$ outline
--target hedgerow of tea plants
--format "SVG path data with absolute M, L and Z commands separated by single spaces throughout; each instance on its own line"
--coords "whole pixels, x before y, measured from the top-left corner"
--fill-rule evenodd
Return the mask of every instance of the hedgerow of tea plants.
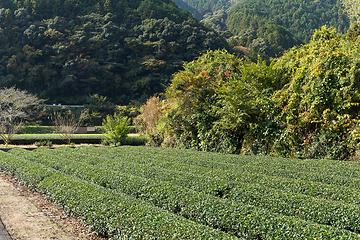
M 358 176 L 360 168 L 356 163 L 324 160 L 301 160 L 263 157 L 227 155 L 212 153 L 207 154 L 182 150 L 125 146 L 120 148 L 77 148 L 73 149 L 57 148 L 53 154 L 107 168 L 135 175 L 162 181 L 169 181 L 175 184 L 211 194 L 218 195 L 228 191 L 242 182 L 267 186 L 272 188 L 281 189 L 296 193 L 304 193 L 310 196 L 343 201 L 357 204 L 360 196 L 358 190 L 360 190 Z M 42 151 L 49 151 L 38 149 Z
M 0 151 L 0 169 L 12 175 L 23 184 L 43 193 L 49 198 L 64 208 L 70 214 L 78 217 L 91 227 L 93 231 L 104 236 L 112 237 L 114 239 L 134 238 L 157 239 L 236 239 L 235 237 L 219 231 L 207 227 L 177 216 L 153 206 L 143 201 L 135 199 L 118 192 L 113 191 L 69 175 L 64 174 L 38 163 L 32 162 Z
M 184 188 L 180 188 L 167 182 L 155 181 L 133 176 L 123 172 L 112 172 L 114 161 L 121 161 L 121 159 L 109 162 L 108 168 L 102 168 L 99 166 L 92 166 L 78 160 L 76 161 L 49 154 L 52 150 L 43 149 L 39 153 L 35 152 L 27 152 L 25 155 L 24 150 L 11 150 L 13 154 L 18 154 L 22 152 L 25 157 L 33 161 L 37 161 L 70 174 L 74 174 L 79 177 L 113 189 L 117 189 L 131 195 L 151 202 L 156 205 L 165 209 L 193 220 L 199 220 L 213 227 L 218 226 L 223 230 L 241 237 L 234 226 L 239 226 L 239 223 L 235 224 L 237 220 L 240 209 L 250 203 L 264 208 L 268 208 L 268 212 L 277 212 L 283 214 L 324 224 L 329 224 L 341 228 L 350 229 L 356 232 L 358 231 L 359 210 L 357 205 L 348 204 L 340 202 L 317 199 L 305 195 L 290 193 L 258 185 L 237 182 L 233 188 L 225 195 L 223 200 L 217 198 L 217 197 L 199 193 Z M 254 215 L 261 220 L 252 219 L 252 226 L 260 226 L 265 219 L 273 219 L 269 226 L 275 224 L 271 229 L 278 225 L 279 218 L 276 217 L 260 208 L 252 208 L 251 212 L 258 212 Z M 264 236 L 277 234 L 273 232 L 258 232 L 256 231 L 245 234 Z M 282 227 L 292 225 L 287 217 L 281 216 Z M 196 179 L 192 179 L 194 185 L 204 183 Z M 224 219 L 233 223 L 234 225 L 224 225 Z M 238 213 L 234 215 L 231 209 L 237 209 Z M 215 223 L 213 219 L 218 219 Z
M 71 155 L 64 155 L 65 159 L 54 155 L 48 155 L 49 151 L 44 150 L 39 153 L 32 152 L 26 154 L 26 158 L 32 156 L 33 159 L 49 165 L 56 168 L 62 168 L 58 165 L 66 166 L 66 169 L 71 171 L 80 177 L 89 176 L 101 185 L 109 185 L 110 188 L 117 188 L 131 195 L 144 197 L 146 195 L 142 189 L 148 185 L 156 185 L 156 183 L 163 181 L 193 189 L 203 192 L 205 191 L 215 196 L 223 197 L 244 204 L 252 204 L 263 208 L 267 208 L 272 211 L 291 216 L 301 216 L 300 218 L 320 223 L 340 226 L 357 231 L 357 220 L 359 212 L 358 206 L 353 204 L 340 202 L 336 200 L 351 198 L 360 195 L 359 191 L 351 191 L 345 196 L 338 193 L 339 190 L 335 189 L 324 194 L 328 197 L 331 196 L 334 200 L 320 199 L 311 197 L 294 191 L 292 192 L 272 188 L 275 183 L 266 183 L 267 181 L 276 180 L 281 185 L 279 179 L 263 176 L 264 180 L 259 176 L 247 174 L 247 178 L 254 177 L 258 177 L 258 183 L 256 180 L 251 183 L 238 173 L 236 180 L 230 181 L 226 181 L 230 174 L 229 172 L 222 173 L 223 180 L 221 177 L 221 170 L 214 174 L 218 177 L 215 179 L 181 172 L 177 171 L 167 171 L 160 168 L 148 171 L 144 170 L 152 167 L 139 164 L 132 164 L 126 165 L 127 160 L 116 159 L 107 161 L 107 166 L 101 165 L 96 167 L 90 166 L 85 167 L 86 163 L 74 163 L 70 161 Z M 173 191 L 175 196 L 184 196 L 184 194 L 175 194 L 176 190 L 169 188 L 165 190 L 160 187 L 152 187 L 152 192 L 157 191 L 164 194 Z M 126 176 L 129 172 L 140 177 L 137 181 L 135 177 L 131 177 L 130 183 Z M 151 183 L 151 180 L 142 180 L 141 177 L 148 177 L 157 180 Z M 321 191 L 324 192 L 322 188 L 326 187 L 331 189 L 331 186 L 321 185 L 317 192 Z M 178 206 L 177 203 L 182 199 L 173 199 L 174 206 Z M 114 178 L 109 176 L 123 176 L 114 182 Z M 112 172 L 107 169 L 117 169 L 120 171 Z M 210 173 L 208 169 L 204 168 L 204 173 Z M 148 199 L 155 199 L 151 194 Z M 339 214 L 333 215 L 335 209 Z M 75 154 L 74 159 L 80 160 Z M 92 158 L 89 155 L 86 161 Z M 167 202 L 166 207 L 171 206 Z M 121 165 L 116 165 L 117 161 Z M 341 194 L 346 193 L 346 189 Z M 102 168 L 104 172 L 100 172 Z
M 243 174 L 243 172 L 270 175 L 270 176 L 303 180 L 336 185 L 340 187 L 344 186 L 354 188 L 358 188 L 360 180 L 358 177 L 360 169 L 354 162 L 340 162 L 325 160 L 305 160 L 265 157 L 254 157 L 244 156 L 240 157 L 233 155 L 210 154 L 205 157 L 201 152 L 197 153 L 192 151 L 188 152 L 183 150 L 174 150 L 170 151 L 166 149 L 156 148 L 145 148 L 140 152 L 137 147 L 135 153 L 133 147 L 124 147 L 121 151 L 115 150 L 103 149 L 106 153 L 106 157 L 100 158 L 104 160 L 98 160 L 96 164 L 113 165 L 113 169 L 117 169 L 126 168 L 126 171 L 132 171 L 130 167 L 125 167 L 121 161 L 114 161 L 114 158 L 123 158 L 127 159 L 132 158 L 131 162 L 136 162 L 145 164 L 144 168 L 148 167 L 154 171 L 158 168 L 169 168 L 173 170 L 190 172 L 215 177 L 223 176 L 222 172 L 218 173 L 217 169 L 227 170 L 231 170 L 228 175 L 235 176 Z M 100 156 L 98 148 L 90 149 L 84 149 L 78 148 L 73 151 L 82 152 L 87 155 L 96 155 Z M 150 156 L 156 156 L 154 159 Z M 231 181 L 231 178 L 226 179 Z

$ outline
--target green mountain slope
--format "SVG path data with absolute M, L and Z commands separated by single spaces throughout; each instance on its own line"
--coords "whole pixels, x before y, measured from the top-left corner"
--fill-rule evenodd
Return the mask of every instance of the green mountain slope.
M 335 0 L 317 0 L 313 1 L 293 0 L 248 0 L 232 7 L 229 12 L 227 21 L 227 25 L 230 31 L 237 34 L 246 29 L 247 27 L 245 23 L 256 16 L 260 19 L 266 19 L 271 20 L 287 29 L 297 37 L 303 41 L 308 42 L 315 29 L 320 29 L 322 25 L 334 26 L 340 33 L 345 33 L 349 26 L 349 19 L 341 1 Z
M 48 19 L 56 16 L 68 18 L 72 18 L 93 13 L 105 14 L 109 12 L 113 13 L 117 15 L 117 22 L 125 23 L 133 25 L 141 23 L 141 21 L 147 18 L 154 18 L 158 19 L 167 17 L 176 22 L 181 22 L 190 18 L 190 14 L 187 12 L 178 8 L 172 0 L 132 0 L 130 1 L 124 0 L 57 0 L 0 0 L 0 7 L 14 11 L 20 8 L 26 8 L 30 14 L 32 19 L 40 21 L 43 19 Z
M 194 8 L 187 4 L 185 1 L 181 0 L 174 0 L 174 1 L 179 7 L 192 13 L 192 14 L 196 19 L 201 20 L 202 18 L 202 16 L 197 9 Z
M 294 0 L 236 0 L 232 1 L 214 0 L 210 1 L 198 0 L 184 0 L 191 6 L 197 9 L 200 13 L 204 14 L 202 22 L 207 25 L 213 28 L 224 36 L 229 40 L 231 46 L 243 52 L 254 60 L 256 60 L 258 54 L 264 58 L 279 56 L 287 49 L 292 47 L 309 41 L 315 29 L 319 29 L 322 25 L 334 26 L 340 33 L 345 33 L 349 27 L 350 19 L 356 16 L 357 8 L 358 4 L 353 0 L 316 0 L 312 1 Z
M 190 61 L 206 50 L 224 48 L 227 44 L 217 33 L 205 27 L 193 18 L 190 13 L 177 7 L 173 0 L 137 0 L 133 1 L 115 0 L 89 0 L 85 1 L 75 0 L 40 0 L 24 1 L 0 0 L 0 86 L 10 87 L 15 85 L 19 88 L 27 90 L 50 102 L 73 103 L 81 103 L 90 94 L 97 94 L 107 96 L 109 100 L 117 104 L 126 104 L 132 101 L 143 101 L 154 94 L 162 91 L 168 83 L 173 73 L 181 69 L 184 61 Z
M 342 3 L 349 17 L 352 21 L 360 21 L 360 2 L 357 0 L 341 0 Z
M 198 12 L 203 15 L 210 12 L 214 12 L 218 10 L 225 10 L 229 8 L 235 4 L 245 1 L 246 0 L 182 0 L 185 2 L 190 6 L 196 9 L 197 9 Z
M 235 49 L 241 47 L 246 47 L 245 54 L 248 50 L 248 56 L 255 61 L 257 60 L 258 56 L 260 56 L 264 59 L 267 59 L 269 57 L 278 57 L 282 55 L 284 51 L 298 45 L 304 43 L 293 35 L 293 34 L 283 27 L 277 24 L 272 21 L 255 16 L 244 19 L 246 20 L 242 22 L 242 30 L 236 35 L 230 38 L 229 42 Z

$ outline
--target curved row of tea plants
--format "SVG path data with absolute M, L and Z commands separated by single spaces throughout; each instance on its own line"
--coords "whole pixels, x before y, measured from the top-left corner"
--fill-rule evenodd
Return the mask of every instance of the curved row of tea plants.
M 170 149 L 145 147 L 139 149 L 130 147 L 125 147 L 120 149 L 116 148 L 101 148 L 102 155 L 106 154 L 109 157 L 128 157 L 128 152 L 131 152 L 131 157 L 144 162 L 147 160 L 156 161 L 156 163 L 161 163 L 163 168 L 167 164 L 171 164 L 171 163 L 191 165 L 191 168 L 195 168 L 192 166 L 197 166 L 227 170 L 243 170 L 250 167 L 253 168 L 259 168 L 260 170 L 269 169 L 268 171 L 277 170 L 276 172 L 293 170 L 295 172 L 303 172 L 324 173 L 331 171 L 331 174 L 336 175 L 353 177 L 360 174 L 360 165 L 353 162 L 341 161 L 334 161 L 318 159 L 315 161 L 311 159 L 299 159 L 277 158 L 262 156 L 248 156 L 226 155 L 215 153 L 207 153 L 205 156 L 203 152 L 196 152 L 189 150 Z M 85 150 L 80 148 L 75 151 L 82 153 L 89 151 L 99 156 L 99 148 L 94 149 L 90 148 Z
M 40 141 L 50 141 L 54 144 L 64 144 L 65 142 L 62 135 L 57 134 L 18 134 L 14 135 L 11 141 L 11 144 L 18 145 L 25 145 L 34 144 Z M 103 142 L 104 138 L 104 134 L 74 134 L 72 137 L 71 142 L 78 144 L 99 144 Z M 123 145 L 127 145 L 138 146 L 146 144 L 147 138 L 143 136 L 139 136 L 136 134 L 129 134 L 122 142 Z M 3 143 L 3 140 L 0 139 L 0 143 Z
M 236 239 L 235 237 L 214 229 L 198 224 L 155 207 L 145 202 L 120 193 L 60 172 L 38 163 L 32 162 L 16 156 L 0 151 L 0 170 L 14 176 L 20 183 L 45 194 L 49 198 L 63 207 L 67 212 L 80 218 L 93 229 L 92 230 L 104 236 L 112 237 L 114 239 L 126 239 L 130 238 L 135 239 Z M 355 236 L 348 232 L 340 232 L 348 236 Z
M 239 184 L 227 194 L 226 199 L 222 199 L 212 196 L 196 192 L 174 185 L 170 182 L 161 182 L 134 176 L 124 173 L 114 171 L 96 166 L 89 165 L 83 162 L 48 154 L 44 151 L 36 152 L 29 152 L 25 150 L 12 150 L 11 153 L 16 154 L 20 154 L 33 161 L 40 162 L 46 165 L 65 172 L 110 188 L 117 189 L 123 192 L 150 202 L 157 206 L 180 215 L 187 217 L 192 220 L 201 222 L 213 227 L 218 227 L 223 230 L 241 237 L 238 227 L 242 224 L 243 218 L 238 216 L 241 212 L 246 213 L 250 209 L 242 207 L 251 204 L 269 209 L 267 211 L 285 215 L 296 216 L 300 219 L 310 220 L 322 224 L 332 225 L 341 229 L 348 229 L 357 232 L 360 230 L 360 209 L 357 205 L 347 204 L 337 201 L 329 201 L 322 199 L 311 198 L 302 194 L 295 194 L 264 187 L 257 184 L 249 184 L 245 183 Z M 266 213 L 261 209 L 258 210 L 254 208 L 251 215 L 261 216 L 260 221 L 252 221 L 253 226 L 260 226 L 265 219 L 272 219 L 271 224 L 267 228 L 276 230 L 279 225 L 279 218 L 270 213 Z M 264 236 L 264 233 L 255 231 L 252 235 Z M 196 181 L 195 184 L 202 184 L 202 181 Z M 216 185 L 211 187 L 216 189 Z M 282 223 L 281 228 L 285 228 Z M 270 235 L 275 235 L 272 231 Z
M 154 180 L 167 181 L 198 191 L 202 191 L 214 195 L 221 195 L 244 183 L 253 184 L 258 184 L 265 187 L 279 189 L 294 193 L 301 193 L 314 197 L 327 199 L 337 201 L 342 201 L 353 204 L 358 204 L 360 197 L 360 185 L 356 184 L 359 180 L 355 177 L 334 176 L 337 172 L 333 170 L 328 172 L 327 181 L 333 184 L 312 181 L 315 173 L 305 173 L 300 179 L 266 175 L 261 173 L 261 169 L 255 169 L 251 172 L 241 167 L 232 171 L 220 169 L 218 167 L 227 164 L 221 163 L 221 160 L 228 161 L 227 165 L 235 169 L 239 165 L 234 165 L 236 157 L 241 164 L 244 157 L 232 155 L 224 155 L 209 153 L 202 153 L 202 155 L 192 151 L 194 155 L 187 160 L 187 151 L 181 153 L 177 150 L 171 149 L 166 150 L 150 148 L 136 148 L 127 146 L 123 146 L 119 148 L 94 148 L 90 147 L 69 149 L 63 148 L 58 148 L 54 151 L 57 153 L 47 151 L 47 153 L 51 153 L 66 157 L 66 158 L 80 160 L 90 164 L 96 164 L 102 167 L 124 172 L 134 175 L 149 178 Z M 173 160 L 160 153 L 161 151 L 175 152 Z M 359 164 L 349 163 L 349 171 L 354 171 L 360 167 Z M 273 162 L 277 161 L 281 162 L 283 159 L 267 158 Z M 190 158 L 194 164 L 201 162 L 201 166 L 190 165 Z M 212 156 L 218 156 L 219 163 L 212 160 Z M 287 168 L 290 168 L 294 161 L 290 159 Z M 335 166 L 336 161 L 326 161 Z M 345 165 L 345 162 L 338 162 L 339 165 Z M 264 157 L 264 166 L 268 160 Z M 254 157 L 254 161 L 257 161 L 258 157 Z M 245 163 L 249 157 L 245 157 Z M 148 152 L 147 157 L 143 154 Z M 319 173 L 318 179 L 322 176 Z M 184 160 L 188 163 L 183 164 Z M 278 169 L 281 171 L 282 167 Z
M 324 183 L 339 186 L 344 186 L 357 189 L 360 189 L 360 164 L 352 162 L 343 162 L 327 160 L 303 160 L 267 157 L 257 157 L 215 154 L 205 154 L 200 152 L 166 149 L 157 149 L 145 147 L 143 148 L 126 147 L 122 148 L 102 148 L 102 150 L 97 149 L 79 149 L 79 152 L 86 154 L 98 154 L 107 156 L 105 161 L 111 165 L 111 159 L 122 157 L 127 158 L 131 155 L 131 161 L 150 165 L 156 167 L 166 168 L 179 171 L 184 171 L 198 174 L 203 173 L 207 176 L 210 171 L 213 177 L 217 176 L 216 170 L 228 170 L 228 175 L 235 175 L 240 172 L 262 174 L 270 176 L 286 178 Z

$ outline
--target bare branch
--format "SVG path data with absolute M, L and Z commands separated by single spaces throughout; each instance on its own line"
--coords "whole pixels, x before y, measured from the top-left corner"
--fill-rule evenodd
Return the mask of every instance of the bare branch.
M 34 95 L 27 93 L 27 92 L 15 89 L 15 86 L 10 88 L 1 88 L 0 91 L 0 136 L 3 140 L 6 145 L 11 141 L 12 136 L 19 130 L 22 125 L 22 119 L 29 117 L 27 112 L 32 106 L 37 105 L 43 101 L 39 99 Z
M 53 120 L 53 122 L 56 128 L 56 130 L 60 135 L 61 138 L 69 144 L 70 144 L 74 133 L 77 131 L 80 125 L 80 122 L 76 120 L 74 115 L 68 114 L 63 115 L 59 113 L 58 113 Z

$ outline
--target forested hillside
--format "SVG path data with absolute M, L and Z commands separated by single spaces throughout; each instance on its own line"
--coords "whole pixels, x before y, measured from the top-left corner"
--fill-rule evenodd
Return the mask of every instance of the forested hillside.
M 285 28 L 277 24 L 270 20 L 264 19 L 255 16 L 247 19 L 247 21 L 242 22 L 242 30 L 236 35 L 229 38 L 229 42 L 235 49 L 241 46 L 245 47 L 245 52 L 248 51 L 248 56 L 255 61 L 257 60 L 257 56 L 261 56 L 264 60 L 270 57 L 278 57 L 282 55 L 284 51 L 298 45 L 302 44 L 303 42 L 297 38 L 290 32 Z
M 360 19 L 360 14 L 359 16 L 360 10 L 360 2 L 356 0 L 341 0 L 342 3 L 345 8 L 346 11 L 350 19 L 350 20 L 355 21 L 359 21 Z
M 293 0 L 233 0 L 229 1 L 221 0 L 212 0 L 208 1 L 202 0 L 183 0 L 190 6 L 196 9 L 206 18 L 205 14 L 213 13 L 219 10 L 226 10 L 228 19 L 227 24 L 228 29 L 235 35 L 248 28 L 248 22 L 256 16 L 260 21 L 264 19 L 270 20 L 279 25 L 284 27 L 297 37 L 303 41 L 308 42 L 315 29 L 319 29 L 324 25 L 335 27 L 340 33 L 345 33 L 348 28 L 350 20 L 357 19 L 360 8 L 358 1 L 352 0 L 317 0 L 313 1 Z
M 214 12 L 218 10 L 225 10 L 237 3 L 242 2 L 247 0 L 181 0 L 187 3 L 190 6 L 196 9 L 197 9 L 198 12 L 203 15 L 210 12 Z
M 163 91 L 164 87 L 168 84 L 173 73 L 181 69 L 184 61 L 190 61 L 197 57 L 199 53 L 211 49 L 217 49 L 226 47 L 226 43 L 217 33 L 205 27 L 193 18 L 191 13 L 178 8 L 172 0 L 140 0 L 134 1 L 112 0 L 89 1 L 46 0 L 22 1 L 0 0 L 0 86 L 10 87 L 15 85 L 19 88 L 27 90 L 50 102 L 73 103 L 81 103 L 90 94 L 97 94 L 108 97 L 115 104 L 126 104 L 132 101 L 143 101 L 153 94 Z
M 309 42 L 310 38 L 314 31 L 324 25 L 335 27 L 338 32 L 345 33 L 349 27 L 350 20 L 356 18 L 359 6 L 355 1 L 349 0 L 326 0 L 322 1 L 282 0 L 239 0 L 229 1 L 215 0 L 211 1 L 195 0 L 186 0 L 185 2 L 192 7 L 197 9 L 203 15 L 201 21 L 206 25 L 213 28 L 225 37 L 233 48 L 239 52 L 243 53 L 255 61 L 258 55 L 265 59 L 282 55 L 284 51 L 294 46 Z
M 174 0 L 174 1 L 179 7 L 192 13 L 195 18 L 199 20 L 203 19 L 202 18 L 202 14 L 200 13 L 199 12 L 196 8 L 191 7 L 189 4 L 182 0 Z
M 317 1 L 287 0 L 249 0 L 236 5 L 230 9 L 227 22 L 228 29 L 235 34 L 239 33 L 247 27 L 243 27 L 256 16 L 260 19 L 264 19 L 273 20 L 275 24 L 280 25 L 284 27 L 301 40 L 308 42 L 315 29 L 318 29 L 325 25 L 331 26 L 336 28 L 338 32 L 345 33 L 349 26 L 349 19 L 341 2 L 337 0 L 327 0 Z

